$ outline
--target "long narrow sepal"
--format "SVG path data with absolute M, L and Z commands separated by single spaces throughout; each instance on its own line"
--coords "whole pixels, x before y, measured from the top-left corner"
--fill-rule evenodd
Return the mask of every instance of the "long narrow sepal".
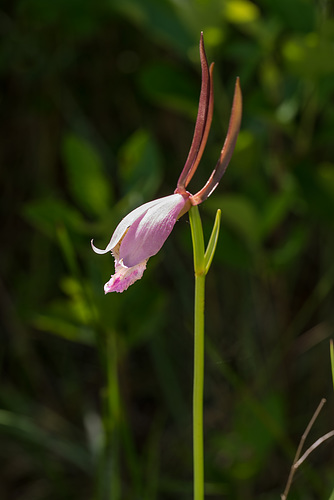
M 216 213 L 215 221 L 206 251 L 204 257 L 205 275 L 207 274 L 210 268 L 215 252 L 218 240 L 220 227 L 221 215 L 221 211 L 219 208 Z
M 205 146 L 211 125 L 213 110 L 213 88 L 212 81 L 213 63 L 209 68 L 204 45 L 203 32 L 201 32 L 200 43 L 200 54 L 202 74 L 202 80 L 198 111 L 192 143 L 186 162 L 179 178 L 177 185 L 176 192 L 183 194 L 186 192 L 186 187 L 193 176 L 201 159 Z
M 211 126 L 213 114 L 214 99 L 213 82 L 213 75 L 214 63 L 211 63 L 209 70 L 210 77 L 209 100 L 208 99 L 207 116 L 205 126 L 201 142 L 198 151 L 196 158 L 188 175 L 186 179 L 185 186 L 187 186 L 197 169 L 202 157 L 207 141 Z
M 241 124 L 242 110 L 242 96 L 239 79 L 237 78 L 236 82 L 232 108 L 227 135 L 217 164 L 205 186 L 197 193 L 191 197 L 191 203 L 194 205 L 198 205 L 208 198 L 216 188 L 228 165 L 233 153 L 236 143 Z

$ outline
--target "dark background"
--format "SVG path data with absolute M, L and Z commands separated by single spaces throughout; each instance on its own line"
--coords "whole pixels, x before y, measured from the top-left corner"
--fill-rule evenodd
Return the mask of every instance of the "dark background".
M 207 238 L 218 207 L 222 209 L 222 227 L 216 255 L 207 279 L 205 405 L 205 470 L 207 498 L 277 500 L 284 487 L 298 442 L 322 396 L 329 399 L 307 440 L 306 447 L 334 427 L 334 409 L 329 352 L 334 320 L 334 18 L 333 1 L 277 0 L 183 0 L 23 0 L 2 2 L 0 9 L 0 162 L 1 166 L 0 397 L 0 500 L 135 500 L 191 499 L 192 495 L 192 433 L 193 275 L 190 231 L 187 214 L 179 221 L 160 253 L 151 259 L 142 279 L 122 294 L 103 295 L 103 286 L 114 269 L 111 255 L 99 256 L 91 251 L 90 238 L 103 249 L 120 219 L 139 204 L 172 193 L 189 150 L 196 116 L 200 85 L 199 36 L 203 29 L 209 62 L 215 61 L 215 103 L 213 124 L 205 154 L 190 188 L 193 193 L 208 179 L 225 138 L 236 75 L 240 77 L 244 100 L 243 123 L 233 160 L 214 195 L 200 207 Z M 329 441 L 314 452 L 296 474 L 290 497 L 294 499 L 329 499 L 334 487 L 334 441 Z

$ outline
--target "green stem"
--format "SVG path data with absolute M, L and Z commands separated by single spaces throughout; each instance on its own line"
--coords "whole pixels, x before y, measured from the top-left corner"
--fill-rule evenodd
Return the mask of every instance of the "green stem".
M 203 399 L 204 377 L 204 312 L 205 290 L 205 273 L 204 244 L 202 225 L 197 206 L 191 208 L 189 213 L 193 245 L 195 282 L 194 326 L 194 374 L 193 397 L 193 459 L 194 475 L 193 479 L 194 489 L 194 500 L 204 500 L 204 462 L 203 439 Z
M 204 463 L 203 440 L 203 399 L 204 377 L 204 307 L 205 285 L 205 274 L 200 275 L 195 275 L 195 286 L 194 337 L 194 374 L 193 397 L 193 455 L 194 477 L 194 500 L 202 500 L 204 497 Z

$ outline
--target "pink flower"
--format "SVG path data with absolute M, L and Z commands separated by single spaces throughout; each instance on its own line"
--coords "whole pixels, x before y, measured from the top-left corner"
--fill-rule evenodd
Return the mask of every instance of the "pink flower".
M 204 47 L 203 36 L 201 32 L 200 45 L 200 52 L 202 72 L 202 81 L 198 112 L 192 144 L 184 167 L 179 178 L 174 194 L 146 203 L 135 209 L 124 218 L 116 228 L 107 247 L 103 250 L 96 248 L 91 242 L 94 252 L 101 254 L 111 251 L 115 261 L 115 273 L 104 287 L 105 294 L 113 291 L 122 292 L 142 277 L 148 259 L 160 250 L 173 228 L 177 220 L 190 209 L 191 205 L 198 205 L 208 198 L 217 186 L 231 158 L 236 142 L 241 122 L 242 106 L 242 100 L 239 79 L 237 79 L 235 89 L 231 115 L 226 139 L 216 166 L 204 187 L 193 196 L 186 189 L 197 168 L 203 153 L 212 121 L 213 105 L 213 86 L 212 81 L 213 63 L 209 69 Z
M 105 294 L 113 291 L 120 292 L 126 290 L 129 286 L 142 277 L 148 258 L 154 255 L 159 251 L 172 230 L 177 219 L 184 210 L 188 211 L 190 207 L 188 196 L 184 196 L 176 193 L 144 204 L 134 210 L 129 214 L 120 222 L 112 236 L 110 242 L 104 250 L 100 250 L 92 244 L 93 250 L 97 253 L 102 254 L 111 251 L 115 260 L 115 273 L 107 283 L 104 288 Z

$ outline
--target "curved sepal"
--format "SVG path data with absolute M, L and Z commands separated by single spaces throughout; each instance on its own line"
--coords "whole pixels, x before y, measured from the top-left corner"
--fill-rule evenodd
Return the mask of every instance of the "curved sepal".
M 201 31 L 200 44 L 200 54 L 202 75 L 202 79 L 198 111 L 193 138 L 189 153 L 186 162 L 178 180 L 176 191 L 181 194 L 186 193 L 186 188 L 194 174 L 197 168 L 202 156 L 207 140 L 212 121 L 214 96 L 213 95 L 213 89 L 212 76 L 214 64 L 212 63 L 209 67 L 205 51 L 203 35 Z
M 198 205 L 208 198 L 216 188 L 228 165 L 232 156 L 236 143 L 241 124 L 242 110 L 242 96 L 239 78 L 237 78 L 236 82 L 231 114 L 229 124 L 227 135 L 219 158 L 215 168 L 205 186 L 197 193 L 191 197 L 191 203 L 194 205 Z

